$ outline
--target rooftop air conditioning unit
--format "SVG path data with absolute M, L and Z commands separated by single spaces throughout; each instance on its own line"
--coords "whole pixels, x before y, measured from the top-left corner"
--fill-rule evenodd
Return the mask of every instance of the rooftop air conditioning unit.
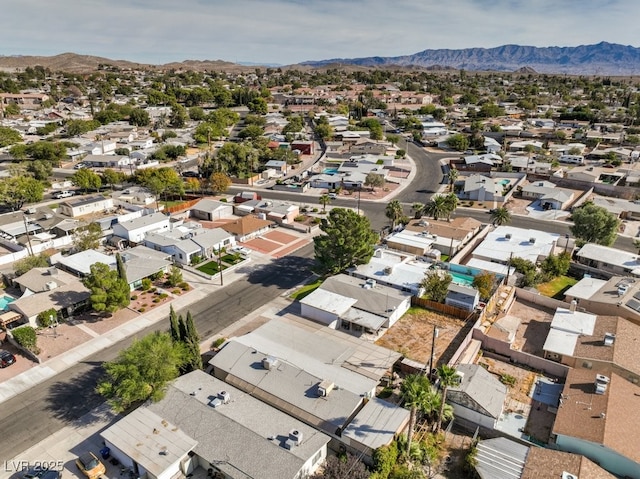
M 46 283 L 45 284 L 45 290 L 47 291 L 51 291 L 57 288 L 58 286 L 56 282 L 54 281 L 50 281 Z
M 506 235 L 505 233 L 505 239 L 510 240 L 512 236 L 512 234 L 511 233 L 507 233 Z
M 612 333 L 605 333 L 604 340 L 604 345 L 607 346 L 612 346 L 614 343 L 616 335 Z
M 565 471 L 563 471 L 562 474 L 562 479 L 578 479 L 578 476 Z
M 536 242 L 536 238 L 532 237 L 529 240 L 530 243 L 534 244 Z
M 375 279 L 367 279 L 366 282 L 367 285 L 369 285 L 369 287 L 375 287 L 377 283 Z M 385 269 L 386 271 L 386 268 Z
M 223 404 L 228 404 L 230 401 L 230 394 L 225 390 L 218 392 L 218 398 L 221 399 Z
M 269 356 L 264 358 L 263 357 L 262 364 L 264 369 L 269 370 L 273 369 L 275 368 L 277 364 L 277 360 L 275 357 Z
M 334 383 L 328 380 L 322 380 L 318 385 L 318 395 L 321 397 L 327 397 L 331 391 L 334 387 Z
M 289 439 L 293 442 L 295 446 L 299 446 L 302 442 L 303 438 L 303 433 L 296 429 L 294 429 L 289 432 Z

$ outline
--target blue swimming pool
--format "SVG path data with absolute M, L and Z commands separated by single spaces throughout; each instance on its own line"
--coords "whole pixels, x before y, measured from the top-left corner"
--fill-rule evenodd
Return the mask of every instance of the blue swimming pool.
M 8 304 L 16 300 L 15 299 L 15 298 L 5 295 L 1 297 L 0 298 L 0 310 L 5 312 L 8 308 Z
M 324 174 L 334 175 L 339 173 L 337 172 L 339 172 L 337 168 L 324 168 L 323 171 Z
M 452 282 L 459 285 L 464 286 L 471 286 L 473 282 L 474 278 L 473 276 L 460 273 L 457 272 L 449 271 L 449 273 L 452 277 Z
M 500 181 L 499 184 L 503 186 L 509 185 L 512 182 L 508 179 L 504 179 Z

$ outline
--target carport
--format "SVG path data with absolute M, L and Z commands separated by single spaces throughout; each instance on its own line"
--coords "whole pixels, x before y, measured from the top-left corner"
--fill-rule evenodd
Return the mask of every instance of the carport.
M 22 315 L 16 312 L 12 311 L 8 311 L 0 315 L 0 329 L 9 329 L 8 325 L 22 319 Z

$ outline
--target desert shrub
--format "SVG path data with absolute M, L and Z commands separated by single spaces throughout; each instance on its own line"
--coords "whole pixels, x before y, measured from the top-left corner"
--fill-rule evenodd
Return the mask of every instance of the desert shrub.
M 51 308 L 51 309 L 44 311 L 40 312 L 37 316 L 36 320 L 38 325 L 45 328 L 52 326 L 56 322 L 57 318 L 57 313 L 55 309 Z
M 185 291 L 188 291 L 190 288 L 189 284 L 186 282 L 180 282 L 182 283 L 178 284 L 178 287 Z
M 36 332 L 34 328 L 30 326 L 25 326 L 12 330 L 12 334 L 18 344 L 30 351 L 34 353 L 39 353 L 39 349 L 37 347 L 37 337 Z
M 147 291 L 151 288 L 152 284 L 152 281 L 148 278 L 143 278 L 141 284 L 141 288 L 143 291 Z
M 177 288 L 173 290 L 172 289 L 172 293 L 176 295 L 178 295 L 183 291 L 178 288 Z
M 212 349 L 216 349 L 227 341 L 227 338 L 223 337 L 216 339 L 212 344 Z
M 166 293 L 160 293 L 159 297 L 160 299 L 164 299 L 168 297 L 168 294 Z
M 151 301 L 154 303 L 158 303 L 162 300 L 158 297 L 155 298 Z
M 136 295 L 132 295 L 131 298 L 132 301 L 134 301 L 138 299 L 138 296 Z
M 147 310 L 146 309 L 145 307 L 140 307 L 138 310 L 138 312 L 143 313 Z

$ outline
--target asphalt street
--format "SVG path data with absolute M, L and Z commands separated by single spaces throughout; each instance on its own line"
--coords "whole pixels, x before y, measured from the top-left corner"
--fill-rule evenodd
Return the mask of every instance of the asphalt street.
M 114 359 L 120 350 L 129 346 L 136 336 L 143 336 L 155 330 L 168 330 L 168 322 L 160 322 L 136 335 L 98 352 L 60 374 L 3 403 L 0 409 L 0 460 L 13 457 L 65 426 L 71 424 L 104 401 L 93 391 L 102 373 L 101 363 Z M 196 327 L 202 338 L 210 337 L 249 313 L 261 307 L 308 277 L 313 260 L 313 245 L 307 245 L 293 254 L 263 266 L 248 266 L 247 276 L 232 283 L 187 308 L 192 313 Z M 187 311 L 177 311 L 184 316 Z

